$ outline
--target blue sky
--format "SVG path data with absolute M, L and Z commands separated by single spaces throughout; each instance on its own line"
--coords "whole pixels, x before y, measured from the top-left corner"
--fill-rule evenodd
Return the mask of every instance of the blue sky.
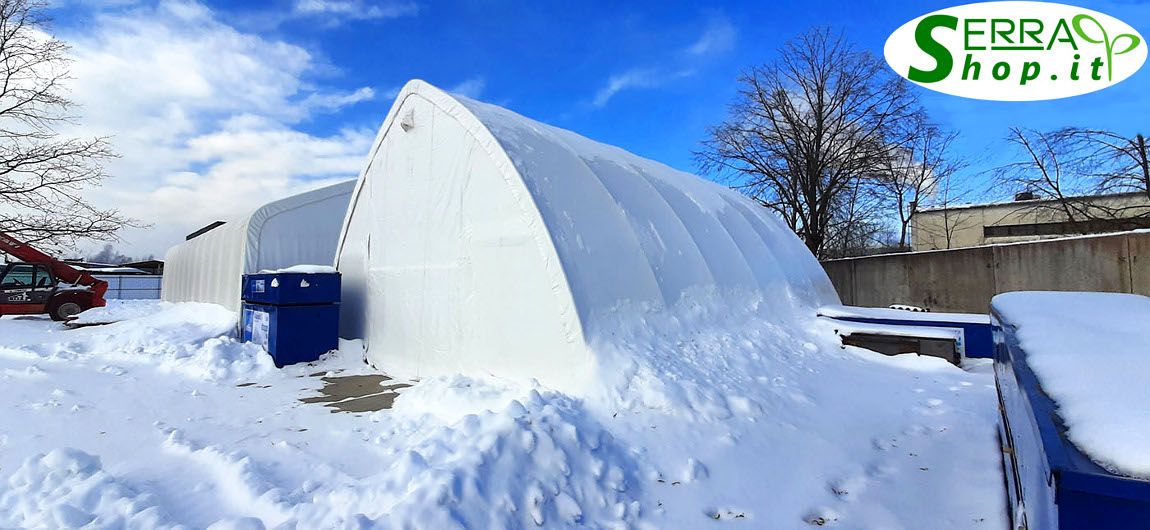
M 405 81 L 416 77 L 692 172 L 692 155 L 708 126 L 723 120 L 741 68 L 771 60 L 778 45 L 812 25 L 830 25 L 878 55 L 891 31 L 915 17 L 957 3 L 864 1 L 671 3 L 607 2 L 362 2 L 354 0 L 303 0 L 264 2 L 64 3 L 54 6 L 57 36 L 74 43 L 77 100 L 85 106 L 82 132 L 110 134 L 124 156 L 111 168 L 117 176 L 98 199 L 154 224 L 150 230 L 125 233 L 127 250 L 159 254 L 187 229 L 320 182 L 355 176 L 369 142 L 391 103 L 391 96 Z M 1121 84 L 1093 94 L 1048 102 L 1006 103 L 969 100 L 922 90 L 924 102 L 936 121 L 961 132 L 958 150 L 976 162 L 970 171 L 989 168 L 1003 159 L 1002 137 L 1010 125 L 1047 129 L 1067 125 L 1101 126 L 1129 134 L 1149 131 L 1150 71 L 1146 68 Z M 1081 6 L 1108 13 L 1150 36 L 1150 3 L 1079 2 Z M 290 150 L 291 163 L 258 169 L 257 149 L 267 146 Z M 189 206 L 175 222 L 163 215 L 174 203 Z M 259 181 L 259 185 L 232 186 L 238 180 Z

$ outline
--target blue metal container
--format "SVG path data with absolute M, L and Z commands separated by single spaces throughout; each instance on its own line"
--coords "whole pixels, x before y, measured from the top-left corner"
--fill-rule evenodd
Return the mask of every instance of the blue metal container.
M 962 342 L 963 356 L 970 358 L 993 358 L 994 346 L 991 330 L 991 325 L 987 322 L 970 322 L 948 318 L 946 313 L 915 312 L 907 314 L 907 318 L 879 318 L 861 315 L 852 315 L 847 312 L 826 315 L 837 320 L 888 325 L 909 326 L 941 327 L 958 329 L 962 331 Z M 853 308 L 843 307 L 848 310 Z
M 295 305 L 329 303 L 335 303 L 340 300 L 341 278 L 340 273 L 261 273 L 244 275 L 243 281 L 241 299 L 248 302 L 277 305 Z
M 1004 445 L 1003 456 L 1014 528 L 1045 529 L 1084 529 L 1095 528 L 1118 529 L 1144 529 L 1150 527 L 1150 482 L 1113 474 L 1093 462 L 1067 439 L 1065 426 L 1057 413 L 1056 405 L 1043 391 L 1036 376 L 1027 364 L 1026 352 L 1021 347 L 1011 324 L 991 308 L 994 341 L 995 371 L 1002 418 L 999 428 Z
M 243 278 L 242 341 L 258 343 L 271 355 L 277 367 L 302 362 L 315 361 L 324 353 L 338 348 L 338 337 L 340 278 L 338 273 L 271 273 L 246 275 Z

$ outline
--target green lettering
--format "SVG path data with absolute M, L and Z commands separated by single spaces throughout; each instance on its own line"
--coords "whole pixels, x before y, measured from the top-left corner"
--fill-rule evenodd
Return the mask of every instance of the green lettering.
M 1056 42 L 1069 42 L 1073 49 L 1077 51 L 1078 49 L 1068 24 L 1065 19 L 1060 19 L 1053 32 L 1051 39 L 1048 44 L 1047 50 L 1050 50 Z M 1062 31 L 1066 34 L 1064 38 L 1058 38 L 1060 31 Z
M 992 77 L 997 80 L 1002 80 L 1006 79 L 1009 75 L 1010 70 L 1010 66 L 1007 62 L 1003 61 L 995 64 L 992 70 Z
M 1028 81 L 1032 81 L 1036 79 L 1040 72 L 1040 64 L 1036 61 L 1024 61 L 1020 82 L 1021 85 L 1025 85 Z
M 985 50 L 986 46 L 971 46 L 970 39 L 971 35 L 981 35 L 985 34 L 985 31 L 972 29 L 972 25 L 975 23 L 985 23 L 987 19 L 966 19 L 964 22 L 964 46 L 966 51 L 981 50 Z
M 1038 19 L 1022 19 L 1019 24 L 1019 28 L 1021 35 L 1020 40 L 1020 44 L 1025 44 L 1026 36 L 1030 36 L 1037 45 L 1042 43 L 1040 36 L 1044 26 L 1043 22 Z M 1037 24 L 1037 29 L 1031 30 L 1026 29 L 1028 23 Z
M 1011 39 L 1010 34 L 1014 31 L 1015 27 L 1013 20 L 1007 19 L 991 19 L 991 41 L 992 47 L 995 42 L 995 35 L 999 36 L 1009 44 L 1014 44 L 1013 40 Z M 1008 29 L 1002 30 L 997 28 L 1000 22 L 1008 25 Z
M 953 58 L 947 48 L 933 38 L 932 33 L 933 29 L 941 27 L 953 30 L 957 29 L 958 21 L 957 17 L 946 15 L 931 15 L 920 21 L 915 31 L 915 41 L 920 49 L 936 60 L 936 67 L 932 70 L 922 70 L 911 66 L 907 77 L 912 81 L 923 83 L 931 83 L 943 80 L 948 76 L 953 66 Z
M 962 80 L 967 80 L 969 79 L 977 81 L 979 77 L 981 66 L 979 62 L 973 60 L 973 54 L 967 54 L 965 63 L 963 69 Z

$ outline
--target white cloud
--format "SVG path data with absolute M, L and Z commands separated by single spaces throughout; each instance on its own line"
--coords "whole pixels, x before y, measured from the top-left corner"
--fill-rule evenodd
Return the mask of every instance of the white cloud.
M 481 95 L 485 87 L 485 80 L 481 77 L 476 77 L 464 81 L 446 90 L 449 93 L 462 96 L 473 99 L 478 99 Z
M 402 90 L 403 85 L 397 85 L 383 91 L 379 97 L 385 101 L 394 101 Z
M 627 89 L 640 88 L 651 88 L 660 86 L 669 81 L 691 75 L 695 72 L 688 69 L 670 73 L 662 73 L 654 69 L 633 69 L 621 74 L 611 76 L 608 80 L 606 85 L 598 91 L 592 101 L 593 107 L 603 107 L 614 96 L 619 92 Z
M 619 92 L 630 89 L 651 88 L 662 86 L 671 81 L 693 75 L 695 70 L 689 69 L 672 70 L 665 68 L 633 68 L 622 73 L 610 76 L 605 85 L 597 91 L 591 101 L 591 107 L 600 108 L 604 106 Z M 685 54 L 699 57 L 722 52 L 733 48 L 737 35 L 737 30 L 728 19 L 720 14 L 713 14 L 708 20 L 703 32 L 695 42 L 683 50 Z M 680 54 L 675 62 L 687 62 Z
M 294 6 L 294 13 L 298 15 L 332 15 L 355 20 L 386 19 L 415 15 L 419 10 L 418 4 L 411 2 L 393 2 L 369 3 L 362 0 L 297 0 Z
M 311 110 L 315 110 L 332 111 L 337 110 L 345 106 L 372 99 L 375 97 L 375 90 L 369 87 L 362 87 L 354 91 L 345 93 L 313 93 L 308 96 L 302 101 L 301 105 L 304 109 Z
M 737 31 L 733 24 L 724 16 L 713 16 L 709 20 L 700 38 L 685 50 L 692 55 L 704 55 L 726 51 L 734 47 L 737 36 Z
M 220 130 L 194 137 L 188 141 L 186 154 L 191 165 L 204 164 L 203 171 L 174 171 L 151 189 L 118 189 L 113 193 L 118 203 L 132 205 L 132 213 L 160 221 L 182 216 L 187 223 L 165 222 L 182 233 L 216 219 L 227 219 L 270 200 L 357 176 L 373 138 L 371 130 L 348 130 L 327 138 L 319 138 L 288 128 L 277 122 L 254 116 L 238 116 L 225 122 Z
M 330 112 L 377 96 L 373 87 L 334 91 L 316 87 L 309 78 L 323 64 L 302 47 L 241 32 L 217 19 L 213 12 L 197 3 L 166 1 L 156 6 L 97 15 L 90 25 L 59 35 L 73 45 L 72 96 L 80 105 L 78 125 L 64 133 L 83 136 L 108 135 L 122 157 L 107 166 L 113 177 L 89 196 L 99 207 L 112 207 L 155 226 L 148 230 L 126 230 L 124 253 L 160 255 L 186 233 L 213 220 L 233 216 L 271 200 L 358 174 L 375 132 L 369 128 L 345 130 L 326 137 L 301 132 L 297 126 L 317 112 Z

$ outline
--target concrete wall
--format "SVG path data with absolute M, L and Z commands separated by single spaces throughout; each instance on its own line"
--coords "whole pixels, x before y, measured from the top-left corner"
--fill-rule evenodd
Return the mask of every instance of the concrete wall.
M 940 251 L 895 254 L 824 261 L 823 265 L 845 305 L 884 307 L 896 303 L 927 307 L 934 311 L 987 313 L 990 299 L 997 293 L 1022 290 L 1099 291 L 1135 293 L 1150 296 L 1150 232 L 1140 231 L 1110 235 L 1037 241 L 1017 244 L 986 246 Z

